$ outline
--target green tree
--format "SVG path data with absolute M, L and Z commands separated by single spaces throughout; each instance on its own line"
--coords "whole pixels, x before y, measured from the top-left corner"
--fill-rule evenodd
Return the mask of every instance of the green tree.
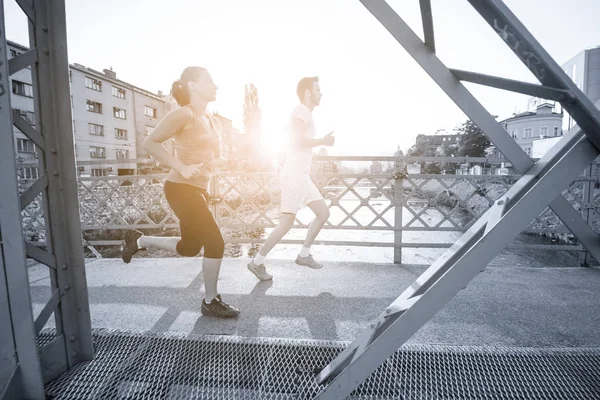
M 457 154 L 458 156 L 473 157 L 485 157 L 485 149 L 489 147 L 491 143 L 482 130 L 469 119 L 464 123 L 455 128 L 455 132 L 460 135 L 459 145 Z

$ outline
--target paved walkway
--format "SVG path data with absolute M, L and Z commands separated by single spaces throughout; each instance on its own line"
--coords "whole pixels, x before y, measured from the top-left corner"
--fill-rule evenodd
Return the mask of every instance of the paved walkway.
M 225 321 L 203 317 L 198 308 L 203 297 L 200 259 L 171 258 L 153 259 L 136 258 L 127 265 L 116 259 L 90 259 L 86 265 L 93 327 L 140 331 L 175 332 L 202 334 L 235 335 L 247 337 L 276 337 L 351 341 L 394 299 L 424 271 L 426 267 L 383 264 L 332 262 L 321 270 L 308 270 L 288 261 L 271 261 L 272 282 L 260 282 L 244 267 L 248 259 L 225 259 L 219 285 L 225 300 L 239 307 L 243 313 L 238 319 Z M 496 262 L 477 277 L 409 341 L 424 344 L 529 346 L 556 346 L 600 347 L 600 271 L 575 267 L 549 268 L 499 266 Z M 34 314 L 39 313 L 50 294 L 47 271 L 42 265 L 29 268 Z M 53 326 L 53 318 L 47 326 Z

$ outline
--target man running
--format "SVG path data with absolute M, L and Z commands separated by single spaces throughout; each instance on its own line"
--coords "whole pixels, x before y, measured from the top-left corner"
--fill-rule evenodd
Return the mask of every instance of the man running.
M 264 263 L 265 258 L 272 249 L 289 231 L 292 227 L 298 210 L 307 205 L 315 214 L 315 218 L 310 225 L 302 248 L 295 262 L 300 265 L 315 269 L 322 268 L 322 264 L 316 262 L 310 252 L 311 245 L 330 215 L 329 209 L 319 191 L 310 178 L 310 172 L 313 155 L 313 148 L 319 146 L 332 146 L 334 142 L 333 132 L 321 138 L 315 138 L 316 134 L 315 125 L 312 115 L 313 109 L 319 105 L 322 96 L 319 84 L 318 77 L 307 77 L 300 80 L 297 86 L 297 94 L 301 103 L 292 111 L 288 127 L 290 138 L 283 166 L 279 174 L 279 180 L 281 196 L 281 216 L 279 224 L 271 233 L 255 257 L 246 267 L 260 280 L 271 280 L 273 276 L 267 273 Z

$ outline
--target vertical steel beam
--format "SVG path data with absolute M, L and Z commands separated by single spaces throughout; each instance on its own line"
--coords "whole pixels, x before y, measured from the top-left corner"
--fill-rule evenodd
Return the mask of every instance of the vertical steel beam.
M 593 202 L 594 201 L 593 190 L 594 184 L 591 180 L 593 172 L 593 164 L 585 169 L 584 176 L 585 180 L 581 182 L 583 186 L 582 191 L 581 210 L 582 218 L 588 226 L 590 225 L 591 215 L 590 210 L 594 207 Z M 580 253 L 580 266 L 588 266 L 588 261 L 589 255 L 593 249 L 593 247 L 588 250 Z M 596 247 L 600 249 L 600 241 L 596 237 L 595 243 Z
M 37 94 L 36 113 L 45 142 L 45 149 L 40 159 L 44 166 L 48 179 L 48 186 L 46 190 L 46 228 L 50 250 L 56 259 L 56 284 L 61 296 L 61 301 L 56 313 L 57 326 L 62 326 L 62 334 L 65 342 L 67 366 L 71 367 L 81 361 L 93 359 L 91 324 L 80 221 L 70 96 L 69 70 L 67 50 L 65 6 L 64 0 L 33 0 L 35 19 L 30 25 L 31 47 L 38 50 L 38 67 L 32 70 L 35 87 Z
M 424 43 L 434 54 L 436 50 L 435 47 L 434 28 L 431 5 L 431 0 L 420 0 L 420 5 L 424 35 Z
M 22 231 L 21 210 L 17 182 L 17 173 L 15 147 L 12 123 L 12 109 L 10 99 L 11 87 L 9 79 L 9 66 L 7 58 L 7 43 L 5 33 L 3 0 L 0 0 L 0 9 L 2 13 L 0 18 L 0 172 L 0 235 L 2 252 L 0 265 L 2 277 L 0 284 L 4 286 L 0 291 L 0 315 L 3 332 L 8 326 L 12 331 L 12 343 L 2 342 L 2 349 L 4 353 L 2 363 L 10 368 L 16 361 L 19 371 L 15 370 L 16 377 L 20 379 L 13 387 L 25 398 L 40 399 L 44 398 L 44 392 L 41 372 L 35 340 L 33 317 L 26 264 L 24 242 Z M 17 354 L 10 355 L 11 346 Z

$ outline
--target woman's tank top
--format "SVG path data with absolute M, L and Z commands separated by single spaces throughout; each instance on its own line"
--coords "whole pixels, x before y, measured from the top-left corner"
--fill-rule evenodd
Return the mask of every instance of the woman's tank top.
M 197 115 L 192 108 L 193 117 L 192 121 L 186 125 L 173 137 L 175 155 L 184 165 L 193 165 L 207 163 L 201 167 L 203 174 L 197 178 L 186 179 L 177 171 L 172 169 L 168 175 L 167 180 L 178 183 L 185 183 L 199 187 L 203 189 L 208 190 L 210 179 L 213 172 L 213 168 L 212 163 L 220 148 L 220 125 L 217 119 L 207 115 L 205 119 Z

